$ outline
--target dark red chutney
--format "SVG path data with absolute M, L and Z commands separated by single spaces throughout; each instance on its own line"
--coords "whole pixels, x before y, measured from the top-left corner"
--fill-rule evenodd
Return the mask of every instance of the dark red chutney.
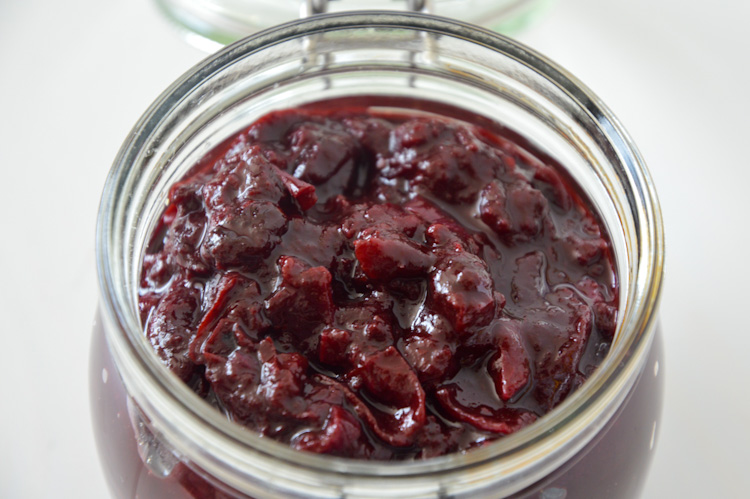
M 270 113 L 211 152 L 169 191 L 169 202 L 151 239 L 143 265 L 139 305 L 147 336 L 166 366 L 231 419 L 260 434 L 305 451 L 364 459 L 420 459 L 468 450 L 523 428 L 558 405 L 590 375 L 609 350 L 616 324 L 618 293 L 611 246 L 596 214 L 560 166 L 516 136 L 434 116 L 313 108 Z

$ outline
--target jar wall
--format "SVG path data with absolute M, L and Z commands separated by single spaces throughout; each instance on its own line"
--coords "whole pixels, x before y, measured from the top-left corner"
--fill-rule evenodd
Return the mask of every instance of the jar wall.
M 596 497 L 619 499 L 638 497 L 646 479 L 657 437 L 662 406 L 664 361 L 661 334 L 657 332 L 638 380 L 615 415 L 585 448 L 548 476 L 513 497 L 524 498 L 540 497 L 570 499 Z M 167 476 L 157 476 L 139 455 L 136 431 L 129 415 L 126 390 L 112 359 L 101 322 L 97 321 L 92 338 L 90 370 L 90 385 L 92 417 L 101 466 L 113 497 L 120 499 L 154 499 L 166 497 L 181 499 L 213 497 L 247 497 L 221 484 L 214 478 L 193 470 L 189 461 L 178 461 Z M 255 499 L 278 497 L 270 492 L 267 497 L 259 496 Z M 159 441 L 166 448 L 170 448 L 168 443 Z M 405 490 L 403 497 L 410 497 Z
M 664 381 L 664 356 L 661 331 L 657 331 L 654 342 L 649 351 L 646 362 L 637 382 L 616 414 L 588 445 L 575 456 L 548 477 L 517 496 L 521 497 L 570 498 L 605 497 L 622 499 L 639 497 L 645 483 L 657 441 L 662 408 Z
M 157 437 L 147 441 L 145 433 L 138 434 L 135 410 L 112 358 L 101 321 L 97 319 L 92 336 L 89 369 L 90 406 L 93 426 L 101 468 L 112 497 L 119 499 L 156 499 L 161 498 L 182 499 L 216 497 L 243 497 L 239 494 L 226 492 L 224 487 L 218 483 L 214 485 L 188 467 L 189 461 L 185 462 L 174 456 L 166 456 L 170 461 L 167 468 L 150 463 L 148 454 L 156 451 L 156 446 L 160 446 L 161 453 L 170 453 L 170 445 Z M 149 425 L 140 419 L 141 424 Z

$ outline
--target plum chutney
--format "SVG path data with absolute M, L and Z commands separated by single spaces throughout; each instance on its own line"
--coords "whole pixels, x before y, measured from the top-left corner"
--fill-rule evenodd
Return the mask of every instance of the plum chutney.
M 594 209 L 560 166 L 519 137 L 442 117 L 356 109 L 312 108 L 272 112 L 215 148 L 170 189 L 169 199 L 144 256 L 139 304 L 146 335 L 167 367 L 234 422 L 300 450 L 361 459 L 420 459 L 469 450 L 523 428 L 558 405 L 590 375 L 608 352 L 616 328 L 618 291 L 611 245 Z

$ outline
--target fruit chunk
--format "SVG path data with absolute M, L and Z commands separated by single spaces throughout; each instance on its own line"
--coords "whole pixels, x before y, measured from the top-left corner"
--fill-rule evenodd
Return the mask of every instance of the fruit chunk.
M 515 322 L 508 321 L 500 324 L 501 331 L 498 336 L 499 346 L 498 351 L 489 359 L 488 370 L 493 379 L 497 393 L 501 400 L 507 402 L 516 397 L 527 386 L 530 381 L 531 374 L 528 357 L 522 341 L 519 329 Z
M 435 270 L 431 273 L 430 288 L 430 297 L 434 304 L 436 310 L 443 314 L 451 323 L 455 330 L 460 333 L 465 332 L 468 328 L 485 326 L 491 321 L 495 314 L 501 310 L 504 305 L 502 298 L 499 302 L 493 292 L 494 288 L 486 263 L 478 257 L 465 251 L 461 251 L 446 256 L 435 264 Z
M 269 317 L 276 328 L 287 330 L 301 336 L 309 336 L 317 326 L 328 323 L 333 319 L 334 307 L 331 284 L 332 277 L 329 271 L 324 267 L 310 267 L 297 258 L 284 256 L 279 259 L 281 281 L 274 293 L 266 300 L 266 309 Z
M 399 447 L 412 444 L 419 430 L 425 423 L 426 412 L 424 391 L 416 375 L 396 349 L 392 346 L 367 358 L 358 373 L 362 377 L 363 387 L 383 408 L 372 407 L 371 409 L 375 423 L 372 428 L 377 435 L 391 445 Z
M 436 392 L 436 397 L 441 406 L 452 418 L 469 424 L 482 431 L 504 435 L 515 432 L 538 419 L 536 415 L 529 411 L 511 408 L 494 409 L 484 405 L 468 408 L 457 402 L 455 394 L 458 389 L 454 384 L 439 388 Z
M 365 231 L 363 235 L 354 242 L 355 254 L 360 265 L 367 277 L 374 280 L 385 281 L 401 277 L 415 277 L 423 275 L 427 272 L 435 261 L 435 257 L 424 250 L 404 236 L 394 231 L 376 230 Z
M 170 288 L 170 292 L 164 296 L 150 314 L 146 328 L 146 335 L 161 359 L 175 374 L 185 381 L 189 381 L 193 375 L 196 367 L 188 355 L 190 342 L 197 327 L 200 292 L 180 281 L 176 281 Z

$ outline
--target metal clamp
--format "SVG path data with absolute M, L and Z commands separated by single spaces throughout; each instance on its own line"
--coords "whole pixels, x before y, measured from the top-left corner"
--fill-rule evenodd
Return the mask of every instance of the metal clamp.
M 325 13 L 328 11 L 328 5 L 330 1 L 337 1 L 335 0 L 302 0 L 300 7 L 300 17 L 302 18 Z M 432 6 L 432 0 L 406 0 L 406 4 L 407 10 L 415 12 L 431 13 L 433 11 Z
M 325 51 L 318 51 L 318 44 L 325 33 L 313 33 L 303 38 L 303 44 L 305 55 L 301 68 L 303 72 L 313 68 L 327 68 L 331 62 L 332 54 Z M 421 32 L 416 34 L 424 40 L 424 49 L 417 51 L 410 51 L 409 57 L 413 65 L 419 56 L 420 57 L 432 60 L 436 59 L 435 42 L 435 35 L 427 32 Z M 341 0 L 301 0 L 300 7 L 300 17 L 303 18 L 328 13 L 329 2 Z M 405 0 L 406 6 L 406 11 L 429 14 L 433 12 L 433 0 Z M 331 80 L 327 75 L 322 78 L 327 89 L 331 86 Z M 414 86 L 414 76 L 411 76 L 408 86 Z
M 326 13 L 328 8 L 328 0 L 302 0 L 300 7 L 300 18 L 308 17 L 313 15 Z

